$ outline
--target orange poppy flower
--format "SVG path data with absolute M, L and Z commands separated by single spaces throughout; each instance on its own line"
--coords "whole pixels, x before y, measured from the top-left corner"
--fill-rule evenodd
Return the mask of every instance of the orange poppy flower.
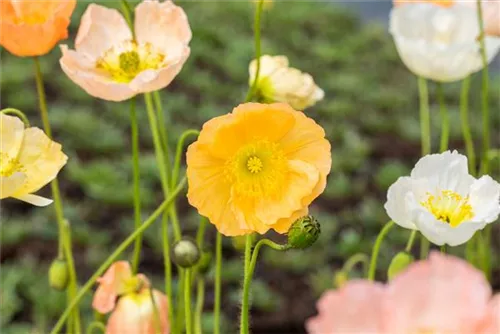
M 319 125 L 302 113 L 283 103 L 270 104 L 246 103 L 235 108 L 232 113 L 215 118 L 205 123 L 197 141 L 190 146 L 187 153 L 188 198 L 191 205 L 197 208 L 200 214 L 209 218 L 221 233 L 227 236 L 245 235 L 254 232 L 262 234 L 271 228 L 280 233 L 286 233 L 296 219 L 307 214 L 310 203 L 323 192 L 331 166 L 330 144 L 325 138 L 325 132 Z
M 16 56 L 40 56 L 45 54 L 52 50 L 59 41 L 68 37 L 68 27 L 70 22 L 70 18 L 76 5 L 76 0 L 2 0 L 0 3 L 0 45 Z

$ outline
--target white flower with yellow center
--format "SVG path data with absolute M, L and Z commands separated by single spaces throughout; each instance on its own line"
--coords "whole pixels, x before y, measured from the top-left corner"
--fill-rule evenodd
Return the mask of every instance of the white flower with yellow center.
M 480 34 L 476 8 L 459 2 L 448 1 L 420 3 L 416 0 L 414 3 L 406 2 L 393 8 L 390 18 L 390 31 L 394 39 L 399 55 L 407 67 L 415 74 L 434 81 L 445 82 L 458 81 L 483 68 L 478 39 Z M 485 43 L 488 63 L 492 60 L 500 49 L 500 38 L 493 36 L 485 36 Z
M 141 93 L 156 91 L 169 85 L 182 68 L 190 53 L 189 42 L 191 38 L 191 32 L 185 12 L 170 1 L 160 2 L 153 0 L 144 0 L 135 9 L 134 36 L 123 17 L 117 10 L 91 4 L 83 15 L 75 43 L 75 50 L 69 50 L 65 44 L 61 46 L 63 55 L 60 61 L 61 67 L 68 77 L 92 96 L 112 101 L 123 101 Z
M 401 177 L 389 188 L 385 208 L 391 219 L 397 224 L 408 229 L 418 230 L 428 239 L 436 245 L 448 244 L 452 247 L 467 242 L 477 230 L 483 229 L 486 225 L 497 220 L 500 213 L 500 184 L 487 175 L 477 179 L 468 173 L 467 158 L 455 151 L 429 155 L 420 159 L 412 171 L 410 177 Z
M 284 56 L 273 56 L 265 55 L 260 58 L 260 67 L 257 85 L 257 94 L 262 102 L 285 102 L 297 110 L 303 110 L 313 105 L 324 97 L 324 91 L 316 85 L 311 75 L 294 68 L 289 67 L 288 57 Z M 253 60 L 250 64 L 249 69 L 249 85 L 252 86 L 255 79 L 255 75 L 257 67 L 257 61 Z
M 38 128 L 33 127 L 25 129 L 22 121 L 15 117 L 9 116 L 4 114 L 0 114 L 0 199 L 11 197 L 30 203 L 37 206 L 45 206 L 51 204 L 52 200 L 32 194 L 51 181 L 55 178 L 60 170 L 67 162 L 67 157 L 61 150 L 61 145 L 52 141 Z

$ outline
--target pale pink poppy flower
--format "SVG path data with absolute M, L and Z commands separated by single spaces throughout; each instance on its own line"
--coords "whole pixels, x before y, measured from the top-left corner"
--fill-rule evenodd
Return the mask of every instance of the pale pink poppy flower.
M 122 295 L 128 293 L 138 291 L 143 288 L 149 288 L 149 282 L 145 276 L 141 274 L 134 276 L 128 262 L 124 261 L 117 261 L 110 266 L 103 276 L 96 281 L 100 284 L 99 285 L 94 295 L 92 306 L 94 309 L 103 314 L 111 312 L 115 307 L 117 298 Z
M 182 8 L 175 5 L 170 1 L 145 0 L 135 8 L 134 36 L 122 15 L 115 9 L 111 9 L 95 4 L 90 4 L 82 18 L 75 42 L 75 50 L 71 50 L 65 45 L 61 45 L 62 55 L 60 62 L 62 68 L 68 77 L 92 96 L 111 101 L 123 101 L 141 93 L 156 91 L 169 85 L 182 68 L 190 53 L 189 42 L 192 36 L 187 17 Z
M 169 334 L 168 309 L 167 297 L 162 293 L 156 290 L 144 289 L 137 293 L 132 293 L 122 296 L 119 300 L 115 309 L 109 318 L 106 329 L 106 334 Z
M 500 296 L 492 298 L 491 288 L 481 272 L 463 260 L 435 252 L 427 260 L 414 263 L 384 287 L 378 283 L 365 281 L 353 281 L 336 291 L 325 293 L 318 303 L 319 315 L 308 320 L 306 327 L 310 334 L 380 333 L 442 333 L 465 334 L 477 333 L 498 334 L 500 319 Z

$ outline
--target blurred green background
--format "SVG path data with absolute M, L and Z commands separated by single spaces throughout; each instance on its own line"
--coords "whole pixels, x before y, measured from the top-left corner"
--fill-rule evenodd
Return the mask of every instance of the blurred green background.
M 315 2 L 276 2 L 263 16 L 263 53 L 288 55 L 291 65 L 313 75 L 318 85 L 325 90 L 325 100 L 305 112 L 324 127 L 333 148 L 333 167 L 325 193 L 314 203 L 311 210 L 321 223 L 322 233 L 318 242 L 309 250 L 280 253 L 265 249 L 262 253 L 254 279 L 252 328 L 254 333 L 302 333 L 304 320 L 315 313 L 315 300 L 325 289 L 332 288 L 334 274 L 347 258 L 358 252 L 369 253 L 378 232 L 388 218 L 383 208 L 387 187 L 400 176 L 408 174 L 420 155 L 420 136 L 416 79 L 401 63 L 384 23 L 363 22 L 350 10 L 335 4 Z M 102 261 L 133 229 L 129 110 L 128 103 L 114 103 L 93 99 L 66 77 L 58 65 L 60 52 L 57 48 L 41 59 L 46 82 L 50 116 L 56 139 L 61 144 L 70 161 L 59 175 L 64 198 L 64 211 L 72 226 L 74 254 L 80 283 L 84 283 Z M 178 2 L 186 10 L 193 31 L 192 54 L 176 80 L 161 93 L 172 146 L 182 130 L 199 127 L 211 117 L 227 113 L 245 98 L 248 77 L 247 66 L 253 55 L 252 27 L 254 4 L 246 1 L 236 2 Z M 52 207 L 38 208 L 8 199 L 2 202 L 1 221 L 1 332 L 5 334 L 46 333 L 64 308 L 65 294 L 49 289 L 46 269 L 57 253 L 57 228 Z M 33 125 L 40 126 L 32 60 L 14 57 L 1 50 L 1 107 L 15 107 L 27 113 Z M 162 197 L 147 117 L 142 98 L 139 98 L 141 186 L 144 218 L 148 216 L 161 201 Z M 242 256 L 229 239 L 225 239 L 223 274 L 224 333 L 234 333 L 238 316 L 239 283 L 242 277 Z M 162 262 L 159 223 L 146 232 L 141 268 L 158 288 L 162 287 Z M 451 114 L 451 148 L 463 150 L 458 107 L 460 84 L 445 85 L 446 100 Z M 390 234 L 381 251 L 379 277 L 383 280 L 390 257 L 402 248 L 409 235 L 408 231 L 396 227 Z M 472 82 L 470 115 L 478 150 L 481 132 L 480 105 L 480 75 L 475 75 Z M 499 77 L 495 77 L 491 83 L 490 102 L 495 146 L 500 147 Z M 178 202 L 184 235 L 194 236 L 199 219 L 195 211 L 189 207 L 183 194 Z M 208 273 L 204 332 L 210 332 L 213 302 L 213 273 Z M 440 124 L 434 86 L 430 84 L 434 151 L 437 147 Z M 81 1 L 73 16 L 68 43 L 72 45 L 81 15 L 89 2 Z M 499 255 L 494 252 L 495 288 L 500 288 Z M 83 302 L 86 320 L 92 317 L 89 294 Z M 493 161 L 494 178 L 500 179 L 500 158 Z M 496 225 L 494 236 L 495 247 L 499 250 L 500 230 Z M 213 245 L 214 229 L 210 225 L 206 240 Z M 110 6 L 119 7 L 118 1 L 95 1 Z M 462 255 L 463 247 L 450 250 Z M 47 186 L 41 193 L 51 196 Z M 280 236 L 269 235 L 280 242 Z

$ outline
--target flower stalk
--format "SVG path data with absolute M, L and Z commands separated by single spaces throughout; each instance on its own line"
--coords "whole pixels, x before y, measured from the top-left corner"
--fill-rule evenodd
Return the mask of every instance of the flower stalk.
M 249 90 L 245 99 L 245 103 L 251 101 L 254 96 L 256 92 L 259 78 L 261 63 L 261 18 L 263 10 L 265 0 L 260 0 L 256 7 L 254 21 L 254 35 L 255 55 L 256 63 L 257 61 L 256 67 L 256 71 L 254 80 Z
M 374 282 L 377 265 L 378 256 L 382 242 L 392 227 L 393 227 L 394 223 L 393 221 L 389 221 L 382 229 L 377 237 L 372 251 L 369 269 L 368 270 L 368 279 Z
M 136 229 L 140 226 L 141 220 L 141 209 L 140 186 L 140 178 L 139 155 L 139 139 L 137 119 L 135 106 L 137 101 L 133 97 L 130 101 L 130 119 L 131 129 L 132 155 L 133 177 L 133 195 L 134 217 L 134 229 Z M 137 273 L 138 267 L 139 266 L 142 243 L 142 237 L 138 237 L 135 242 L 132 263 L 132 269 L 133 273 Z

